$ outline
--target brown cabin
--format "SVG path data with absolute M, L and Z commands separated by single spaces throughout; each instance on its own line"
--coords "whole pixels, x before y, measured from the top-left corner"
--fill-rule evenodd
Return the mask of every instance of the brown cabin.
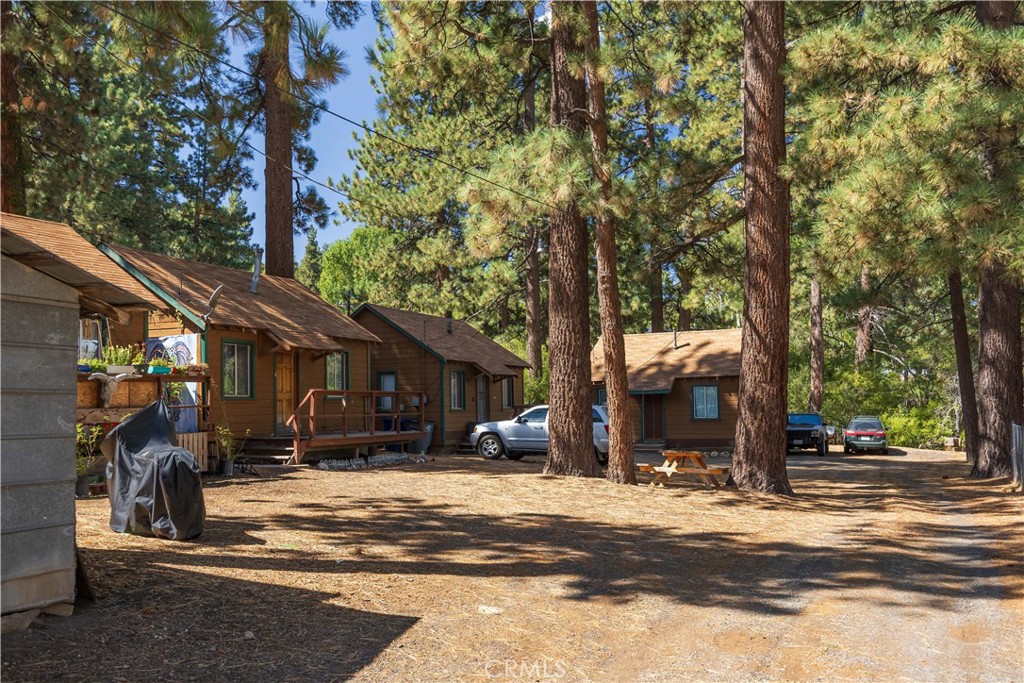
M 523 370 L 529 365 L 517 356 L 463 321 L 364 303 L 353 314 L 353 318 L 382 341 L 371 349 L 374 387 L 422 393 L 426 396 L 425 419 L 434 423 L 432 445 L 439 447 L 454 445 L 478 422 L 511 418 L 523 404 Z
M 125 247 L 101 245 L 106 254 L 158 296 L 165 305 L 163 310 L 112 332 L 113 340 L 122 343 L 156 337 L 193 333 L 200 335 L 199 357 L 209 365 L 212 388 L 210 406 L 214 423 L 227 426 L 237 439 L 257 440 L 283 436 L 294 443 L 295 459 L 301 461 L 303 452 L 319 446 L 343 447 L 411 441 L 424 436 L 418 432 L 396 435 L 398 420 L 388 422 L 389 416 L 417 403 L 416 398 L 397 394 L 377 396 L 371 390 L 370 348 L 381 340 L 293 279 L 260 274 L 252 294 L 253 272 L 199 263 Z M 212 310 L 207 306 L 214 291 L 224 286 Z M 314 444 L 310 438 L 323 438 L 330 433 L 332 441 Z
M 738 403 L 741 340 L 741 329 L 726 329 L 625 335 L 626 365 L 634 436 L 637 443 L 675 447 L 730 447 L 734 445 Z M 603 345 L 600 338 L 592 351 L 592 378 L 595 389 L 595 403 L 606 404 Z

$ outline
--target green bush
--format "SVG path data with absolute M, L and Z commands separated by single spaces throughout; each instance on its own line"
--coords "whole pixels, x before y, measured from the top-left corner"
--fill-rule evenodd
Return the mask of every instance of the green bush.
M 944 447 L 944 439 L 952 434 L 952 426 L 935 417 L 932 406 L 900 410 L 883 413 L 880 417 L 887 430 L 889 444 L 895 446 L 938 449 Z

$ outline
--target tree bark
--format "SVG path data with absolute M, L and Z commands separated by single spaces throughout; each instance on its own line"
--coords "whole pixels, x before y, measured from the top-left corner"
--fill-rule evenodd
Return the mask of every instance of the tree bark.
M 283 89 L 289 85 L 289 9 L 286 2 L 264 2 L 264 86 L 265 142 L 267 158 L 265 162 L 265 215 L 266 271 L 268 275 L 294 278 L 293 193 L 292 157 L 293 129 L 290 108 Z
M 976 463 L 978 444 L 978 411 L 974 379 L 972 357 L 963 294 L 962 276 L 958 267 L 948 271 L 948 281 L 953 335 L 964 429 L 966 439 L 965 450 L 968 461 Z
M 618 282 L 615 225 L 608 205 L 612 200 L 612 183 L 608 157 L 608 131 L 604 82 L 599 72 L 598 58 L 600 45 L 598 8 L 595 0 L 589 0 L 584 5 L 589 30 L 585 69 L 588 86 L 589 123 L 594 173 L 600 184 L 603 203 L 596 217 L 596 257 L 600 319 L 604 357 L 605 381 L 609 419 L 609 453 L 607 479 L 615 483 L 636 485 L 633 443 L 619 286 Z M 657 277 L 660 284 L 660 267 Z
M 692 309 L 687 306 L 684 301 L 692 289 L 691 273 L 685 268 L 677 268 L 677 272 L 679 280 L 679 299 L 677 303 L 678 318 L 675 330 L 682 331 L 687 331 L 691 330 L 693 313 Z
M 733 466 L 730 478 L 740 488 L 787 495 L 793 494 L 786 471 L 786 449 L 790 249 L 789 238 L 789 186 L 779 172 L 785 157 L 785 90 L 781 70 L 785 61 L 784 4 L 746 0 L 743 29 L 744 109 L 744 188 L 746 207 L 745 243 L 744 306 L 738 418 Z
M 543 360 L 542 351 L 544 335 L 542 312 L 540 261 L 539 257 L 540 237 L 540 230 L 535 221 L 527 221 L 525 228 L 524 244 L 525 268 L 525 306 L 526 350 L 530 376 L 534 379 L 539 379 L 543 373 Z M 536 92 L 529 68 L 524 75 L 525 80 L 523 130 L 524 135 L 528 135 L 536 127 Z M 532 6 L 528 6 L 527 18 L 532 27 L 533 21 Z
M 549 416 L 549 450 L 544 472 L 551 474 L 600 477 L 603 473 L 595 459 L 592 433 L 589 331 L 589 288 L 588 229 L 577 204 L 574 200 L 551 212 L 549 246 L 549 365 L 550 369 Z M 568 0 L 551 2 L 551 70 L 552 116 L 553 124 L 564 128 L 574 137 L 582 137 L 586 124 L 587 101 L 583 80 L 575 75 L 575 66 L 583 62 L 584 45 L 577 31 L 582 25 L 582 3 Z
M 22 153 L 19 108 L 20 104 L 17 83 L 18 58 L 14 51 L 4 48 L 0 52 L 0 138 L 0 204 L 0 211 L 24 215 L 26 211 L 26 199 L 25 184 L 26 176 L 25 159 Z M 1 0 L 0 5 L 0 24 L 4 32 L 8 32 L 14 19 L 12 0 Z
M 810 389 L 808 407 L 809 412 L 820 412 L 823 404 L 824 396 L 824 348 L 823 325 L 822 298 L 820 282 L 815 274 L 811 282 L 810 301 Z
M 1011 422 L 1024 423 L 1022 412 L 1022 380 L 1021 315 L 1021 297 L 1019 285 L 1010 279 L 1004 265 L 998 261 L 983 266 L 979 286 L 979 368 L 977 385 L 979 429 L 977 457 L 970 476 L 981 478 L 1001 477 L 1011 475 Z
M 979 340 L 977 393 L 979 426 L 978 455 L 971 473 L 973 477 L 985 478 L 1006 476 L 1011 473 L 1010 457 L 1011 439 L 1010 426 L 1012 422 L 1024 423 L 1024 361 L 1021 336 L 1021 284 L 1008 273 L 1005 262 L 996 256 L 982 266 L 979 281 Z M 997 1 L 988 0 L 975 2 L 976 17 L 983 25 L 1005 31 L 1013 25 L 1017 3 L 1011 0 Z M 993 182 L 1004 181 L 1007 174 L 1013 171 L 1001 164 L 997 139 L 1017 140 L 1017 130 L 1001 130 L 987 137 L 992 141 L 984 151 L 987 170 Z M 1008 87 L 1005 75 L 991 70 L 989 74 L 995 87 Z
M 873 308 L 866 300 L 858 309 L 858 325 L 855 343 L 855 363 L 858 367 L 870 358 L 873 351 Z M 871 276 L 868 266 L 864 265 L 861 270 L 860 281 L 861 295 L 866 298 L 870 296 L 871 290 Z

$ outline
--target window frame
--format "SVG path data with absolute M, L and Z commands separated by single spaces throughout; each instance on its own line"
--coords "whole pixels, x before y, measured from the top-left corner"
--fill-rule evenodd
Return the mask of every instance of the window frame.
M 463 411 L 467 410 L 466 382 L 466 370 L 450 370 L 449 391 L 450 411 Z M 459 386 L 458 397 L 461 401 L 461 405 L 456 405 L 456 400 L 455 381 L 459 380 Z
M 515 376 L 510 376 L 503 379 L 502 384 L 502 409 L 515 409 Z
M 392 370 L 388 371 L 378 371 L 377 376 L 376 390 L 381 391 L 398 392 L 397 372 Z M 387 413 L 394 413 L 394 405 L 391 403 L 394 397 L 389 397 L 378 396 L 376 400 L 376 411 Z M 385 376 L 392 376 L 394 379 L 394 388 L 389 390 L 381 388 L 381 379 Z
M 691 386 L 691 419 L 697 421 L 709 421 L 720 420 L 720 396 L 719 385 L 715 384 L 696 384 Z M 715 400 L 714 405 L 714 416 L 707 416 L 707 409 L 708 405 L 707 398 L 707 389 L 714 389 Z M 702 396 L 701 406 L 704 408 L 705 416 L 697 416 L 697 407 L 698 403 L 697 398 L 698 389 L 706 390 L 701 392 Z
M 337 353 L 331 353 L 324 357 L 324 389 L 332 391 L 346 391 L 350 389 L 350 358 L 348 350 Z M 329 386 L 330 374 L 328 369 L 330 360 L 332 356 L 336 356 L 340 358 L 342 367 L 342 382 L 343 386 L 339 388 L 333 388 Z M 340 399 L 343 397 L 329 396 L 328 399 Z
M 225 400 L 253 400 L 255 396 L 255 342 L 251 340 L 228 339 L 221 339 L 221 353 L 220 357 L 221 363 L 221 385 L 220 389 L 221 397 Z M 248 394 L 227 394 L 225 377 L 227 364 L 225 360 L 225 350 L 228 345 L 236 347 L 236 356 L 238 346 L 247 348 L 249 372 L 248 381 Z M 237 388 L 237 361 L 235 383 Z

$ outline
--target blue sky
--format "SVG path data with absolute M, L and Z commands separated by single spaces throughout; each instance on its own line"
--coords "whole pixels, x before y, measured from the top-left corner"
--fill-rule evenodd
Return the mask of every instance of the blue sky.
M 376 117 L 376 95 L 369 82 L 374 70 L 366 62 L 366 48 L 371 47 L 378 37 L 378 29 L 367 2 L 362 16 L 355 27 L 342 32 L 330 27 L 332 41 L 347 53 L 345 63 L 350 72 L 348 77 L 324 93 L 328 108 L 353 120 L 372 122 Z M 310 176 L 324 183 L 329 178 L 336 180 L 343 174 L 352 172 L 355 164 L 348 157 L 347 151 L 357 145 L 353 135 L 359 129 L 330 115 L 324 115 L 313 130 L 310 143 L 318 158 L 317 166 Z M 254 213 L 254 242 L 265 244 L 264 198 L 263 193 L 264 159 L 257 154 L 252 163 L 257 189 L 244 191 L 243 196 L 250 210 Z M 336 224 L 341 220 L 335 207 L 342 198 L 333 192 L 319 188 L 320 193 L 335 211 L 330 227 L 318 235 L 320 245 L 347 237 L 355 225 L 347 222 L 342 225 Z M 313 8 L 303 7 L 305 12 L 326 24 L 325 3 L 319 1 Z M 295 243 L 296 260 L 301 260 L 306 240 L 304 236 L 296 236 Z M 263 136 L 257 133 L 249 141 L 263 151 L 264 145 Z M 241 57 L 241 46 L 236 46 L 235 59 L 237 64 Z

